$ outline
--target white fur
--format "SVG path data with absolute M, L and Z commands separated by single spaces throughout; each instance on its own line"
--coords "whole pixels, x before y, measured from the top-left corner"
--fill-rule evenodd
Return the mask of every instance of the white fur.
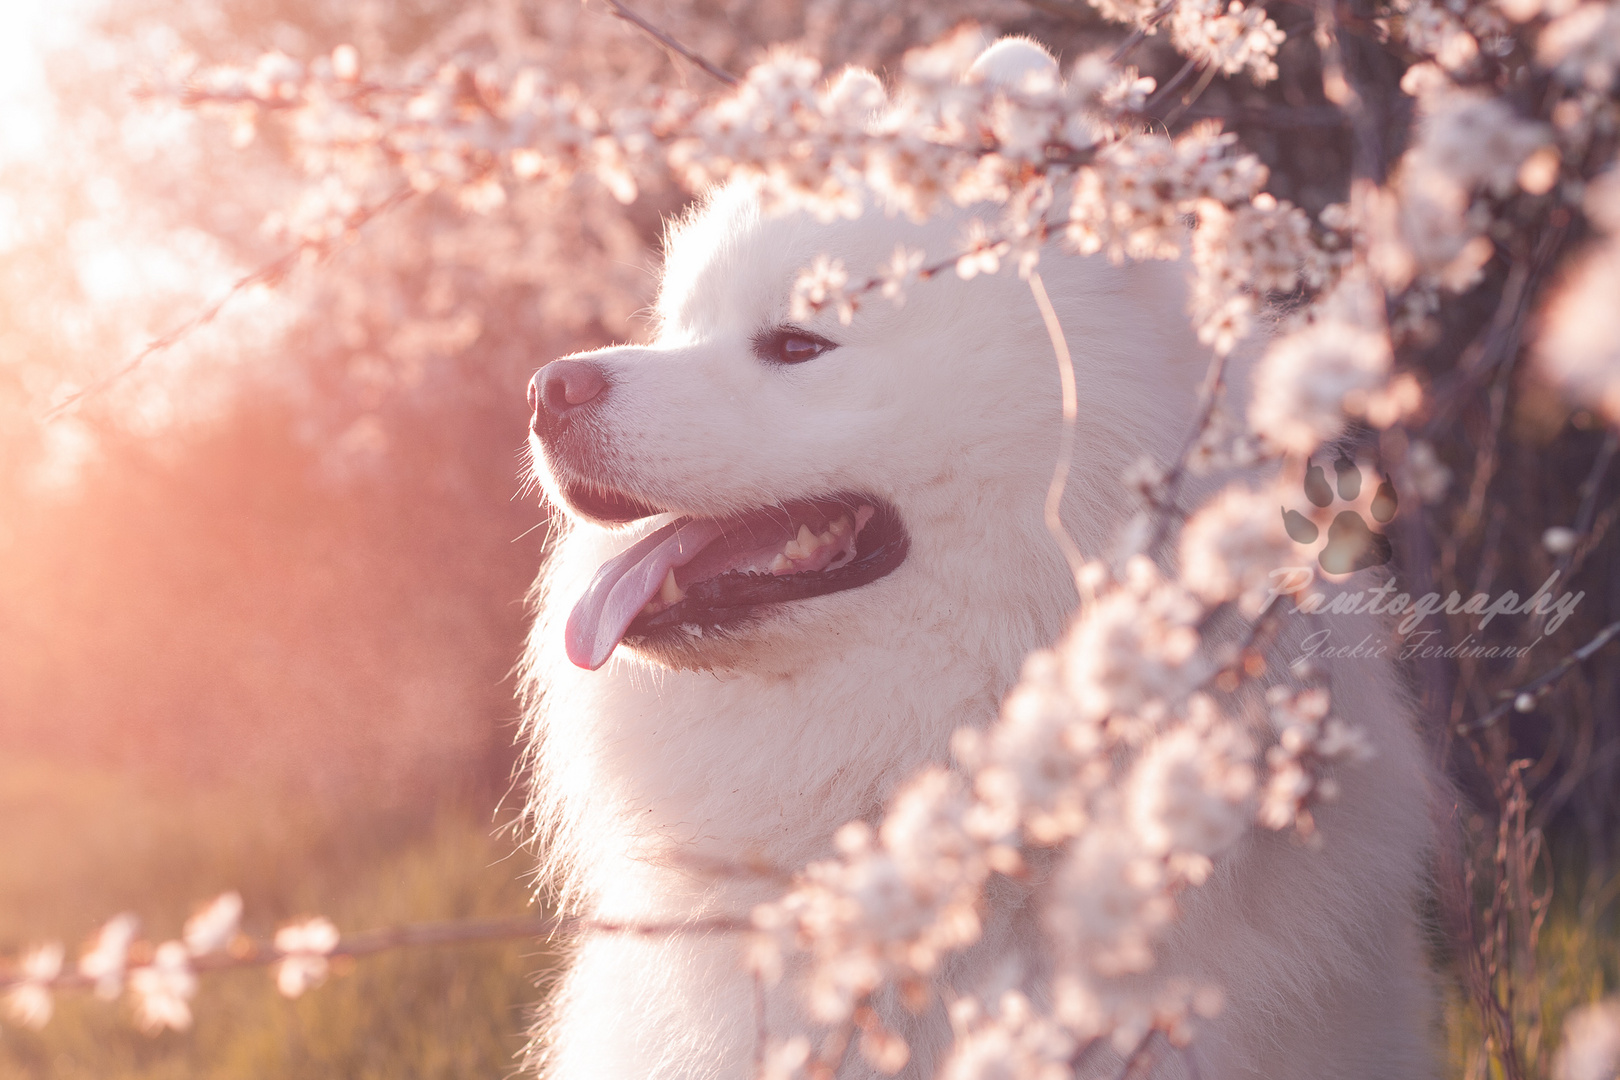
M 1041 515 L 1060 435 L 1059 372 L 1030 289 L 1012 271 L 963 283 L 950 273 L 913 287 L 903 308 L 870 295 L 849 327 L 829 313 L 811 325 L 841 347 L 801 366 L 770 367 L 750 354 L 750 337 L 786 321 L 793 279 L 819 253 L 842 258 L 856 281 L 902 243 L 939 255 L 960 247 L 961 218 L 917 225 L 876 212 L 828 226 L 804 217 L 763 219 L 746 189 L 722 191 L 671 235 L 654 343 L 587 353 L 613 380 L 602 408 L 602 475 L 655 504 L 703 517 L 837 491 L 868 491 L 893 503 L 912 537 L 909 558 L 889 576 L 861 588 L 786 605 L 766 623 L 713 646 L 711 671 L 666 669 L 623 647 L 596 673 L 572 667 L 562 652 L 562 621 L 598 566 L 651 526 L 611 529 L 569 519 L 559 527 L 543 579 L 528 665 L 535 817 L 547 872 L 568 907 L 605 920 L 655 922 L 746 912 L 782 886 L 757 866 L 790 870 L 830 852 L 833 830 L 853 818 L 876 820 L 895 788 L 927 764 L 946 761 L 954 728 L 991 723 L 1027 652 L 1056 640 L 1078 603 L 1072 582 Z M 1380 758 L 1342 779 L 1342 799 L 1321 814 L 1322 852 L 1270 833 L 1248 839 L 1190 899 L 1163 962 L 1167 969 L 1203 973 L 1225 986 L 1227 1009 L 1196 1043 L 1196 1074 L 1181 1054 L 1164 1057 L 1156 1077 L 1397 1080 L 1428 1075 L 1428 994 L 1416 909 L 1427 835 L 1425 768 L 1391 672 L 1363 668 L 1334 684 L 1338 712 L 1371 730 Z M 1039 266 L 1074 354 L 1079 390 L 1078 448 L 1063 515 L 1087 555 L 1105 553 L 1132 507 L 1119 477 L 1142 452 L 1168 459 L 1183 436 L 1206 360 L 1186 329 L 1178 267 L 1065 257 L 1051 250 Z M 751 993 L 736 935 L 586 935 L 579 943 L 542 1040 L 545 1074 L 560 1080 L 740 1079 L 750 1075 L 756 1033 Z M 1040 946 L 1013 903 L 949 977 L 970 988 L 994 965 Z M 949 1032 L 937 1011 L 907 1025 L 914 1056 L 904 1076 L 929 1076 Z M 769 999 L 771 1028 L 785 1032 L 794 1017 L 790 980 Z M 870 1075 L 854 1053 L 841 1076 Z

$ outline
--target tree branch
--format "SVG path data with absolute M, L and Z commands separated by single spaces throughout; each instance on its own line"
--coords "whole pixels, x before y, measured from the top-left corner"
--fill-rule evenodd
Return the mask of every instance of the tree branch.
M 738 77 L 685 46 L 666 32 L 646 20 L 618 0 L 607 0 L 615 16 L 635 26 L 667 48 L 681 56 L 714 78 L 730 87 L 736 87 L 740 81 Z

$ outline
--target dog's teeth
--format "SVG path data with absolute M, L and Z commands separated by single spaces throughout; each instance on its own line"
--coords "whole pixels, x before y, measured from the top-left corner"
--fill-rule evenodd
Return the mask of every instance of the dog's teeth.
M 789 556 L 785 553 L 776 555 L 770 564 L 769 568 L 772 573 L 778 575 L 789 573 L 793 571 L 793 564 Z M 790 542 L 790 548 L 793 542 Z
M 802 524 L 795 539 L 802 551 L 807 555 L 813 551 L 816 545 L 816 538 L 807 525 Z
M 829 525 L 829 533 L 834 537 L 843 537 L 852 531 L 852 524 L 849 516 L 846 514 L 841 516 Z
M 817 537 L 817 548 L 832 545 L 835 541 L 835 536 L 830 528 Z
M 665 604 L 674 604 L 684 598 L 684 591 L 676 581 L 673 569 L 669 569 L 660 589 L 660 597 Z

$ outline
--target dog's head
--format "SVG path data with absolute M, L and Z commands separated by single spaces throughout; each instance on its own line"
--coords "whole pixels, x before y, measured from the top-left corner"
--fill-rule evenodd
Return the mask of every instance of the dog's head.
M 818 256 L 840 260 L 857 284 L 900 247 L 946 255 L 961 248 L 965 215 L 920 225 L 872 210 L 859 219 L 826 224 L 804 215 L 764 216 L 748 187 L 723 189 L 672 232 L 652 344 L 601 349 L 542 367 L 529 387 L 537 474 L 549 497 L 575 520 L 572 536 L 594 535 L 598 552 L 616 550 L 577 591 L 566 630 L 569 658 L 582 667 L 600 667 L 621 641 L 653 659 L 682 666 L 735 665 L 777 628 L 919 618 L 919 603 L 942 618 L 972 602 L 980 579 L 997 576 L 996 595 L 1019 597 L 1044 589 L 1060 614 L 1072 609 L 1073 592 L 1042 518 L 1062 428 L 1057 362 L 1029 286 L 1010 272 L 963 282 L 952 270 L 913 286 L 900 306 L 870 291 L 848 325 L 829 308 L 806 320 L 789 318 L 794 282 Z M 1062 314 L 1080 381 L 1081 414 L 1070 524 L 1094 549 L 1120 520 L 1122 468 L 1177 425 L 1154 417 L 1185 408 L 1184 394 L 1165 375 L 1166 362 L 1185 346 L 1178 296 L 1162 274 L 1054 252 L 1041 267 Z

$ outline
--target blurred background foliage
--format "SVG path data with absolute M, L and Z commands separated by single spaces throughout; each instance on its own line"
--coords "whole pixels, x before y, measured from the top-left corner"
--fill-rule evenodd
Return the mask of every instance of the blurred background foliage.
M 362 0 L 346 4 L 292 0 L 82 0 L 77 5 L 4 9 L 15 30 L 0 68 L 39 71 L 34 84 L 14 80 L 0 125 L 0 956 L 47 937 L 79 942 L 116 911 L 136 911 L 152 936 L 173 934 L 193 905 L 229 887 L 243 891 L 250 932 L 311 912 L 354 930 L 408 920 L 524 912 L 533 882 L 509 832 L 516 710 L 509 673 L 521 646 L 526 591 L 543 551 L 546 512 L 524 484 L 525 382 L 550 357 L 642 334 L 662 227 L 687 196 L 654 182 L 627 208 L 590 183 L 527 186 L 477 214 L 435 194 L 405 201 L 276 283 L 244 290 L 215 320 L 47 423 L 44 414 L 222 296 L 236 278 L 294 246 L 275 226 L 306 187 L 291 141 L 272 125 L 253 133 L 140 100 L 139 81 L 185 51 L 205 62 L 247 62 L 273 48 L 305 61 L 352 42 L 367 65 L 429 68 L 449 56 L 531 60 L 604 102 L 656 81 L 711 88 L 593 0 Z M 541 943 L 424 950 L 361 961 L 300 1001 L 282 1001 L 262 971 L 210 976 L 191 1032 L 143 1036 L 118 1006 L 65 995 L 46 1030 L 0 1032 L 0 1077 L 499 1077 L 511 1071 L 550 963 Z M 1456 479 L 1447 496 L 1402 514 L 1401 565 L 1443 587 L 1542 580 L 1555 564 L 1539 537 L 1594 506 L 1593 540 L 1566 569 L 1587 600 L 1537 659 L 1551 663 L 1620 613 L 1614 546 L 1616 479 L 1592 468 L 1609 436 L 1510 363 L 1445 387 L 1453 404 L 1424 434 Z M 1620 680 L 1600 657 L 1526 716 L 1512 715 L 1473 745 L 1450 741 L 1450 724 L 1488 708 L 1492 691 L 1540 671 L 1414 670 L 1431 735 L 1475 813 L 1458 822 L 1488 863 L 1504 762 L 1524 754 L 1559 888 L 1535 976 L 1546 1021 L 1616 985 L 1616 825 L 1620 823 Z M 894 65 L 902 51 L 971 15 L 993 32 L 1032 32 L 1066 60 L 1121 36 L 1072 0 L 647 0 L 636 9 L 718 63 L 740 71 L 771 42 L 797 42 L 828 64 Z M 1276 2 L 1271 13 L 1291 34 L 1270 87 L 1217 78 L 1169 126 L 1222 116 L 1273 169 L 1271 190 L 1314 211 L 1346 197 L 1349 135 L 1322 96 L 1309 5 Z M 1386 52 L 1346 38 L 1395 157 L 1411 117 Z M 1500 299 L 1505 272 L 1494 266 L 1472 315 L 1426 347 L 1437 380 Z M 1477 1032 L 1464 994 L 1451 990 L 1444 1034 L 1457 1074 L 1478 1075 Z M 1152 38 L 1131 59 L 1164 84 L 1182 62 Z

